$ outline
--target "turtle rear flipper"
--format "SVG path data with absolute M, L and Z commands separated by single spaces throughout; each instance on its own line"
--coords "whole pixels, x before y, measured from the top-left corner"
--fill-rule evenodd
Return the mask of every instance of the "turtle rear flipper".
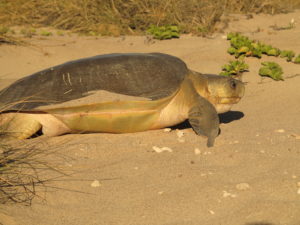
M 42 126 L 32 115 L 23 113 L 17 113 L 11 112 L 13 113 L 6 113 L 0 114 L 0 133 L 2 138 L 10 138 L 25 139 L 30 137 L 36 133 L 40 130 Z
M 204 98 L 198 95 L 196 103 L 190 108 L 188 115 L 188 118 L 189 122 L 193 128 L 194 131 L 199 135 L 203 135 L 208 137 L 207 146 L 211 148 L 214 144 L 214 139 L 218 136 L 219 130 L 219 118 L 216 110 L 214 107 L 209 101 Z

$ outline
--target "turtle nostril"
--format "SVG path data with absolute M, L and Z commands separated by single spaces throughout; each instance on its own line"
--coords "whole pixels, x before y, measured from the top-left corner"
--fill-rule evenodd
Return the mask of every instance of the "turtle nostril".
M 230 85 L 231 88 L 235 89 L 237 85 L 235 81 L 233 80 L 231 80 Z

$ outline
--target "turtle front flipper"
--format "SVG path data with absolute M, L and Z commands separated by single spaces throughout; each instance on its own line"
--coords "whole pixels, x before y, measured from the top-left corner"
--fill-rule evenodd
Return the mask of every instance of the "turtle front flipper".
M 211 148 L 214 144 L 214 139 L 218 136 L 219 130 L 219 118 L 217 112 L 215 108 L 209 101 L 204 98 L 200 96 L 199 95 L 196 99 L 195 104 L 193 104 L 188 113 L 188 119 L 194 131 L 199 135 L 203 135 L 208 137 L 207 146 Z
M 30 137 L 36 133 L 41 129 L 42 125 L 33 117 L 29 114 L 21 113 L 15 113 L 11 112 L 13 113 L 6 113 L 0 114 L 0 131 L 1 139 L 9 139 L 14 138 L 21 139 L 25 139 Z

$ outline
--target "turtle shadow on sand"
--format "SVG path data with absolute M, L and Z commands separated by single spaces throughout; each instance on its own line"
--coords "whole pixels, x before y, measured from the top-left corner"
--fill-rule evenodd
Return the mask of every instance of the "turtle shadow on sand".
M 244 117 L 244 113 L 239 111 L 230 111 L 225 113 L 219 114 L 219 119 L 221 124 L 222 123 L 226 124 L 236 120 L 239 120 Z M 177 129 L 181 130 L 183 129 L 192 128 L 188 121 L 188 120 L 185 121 L 177 125 L 171 127 L 171 129 Z
M 239 120 L 244 117 L 244 113 L 239 111 L 228 111 L 228 112 L 220 114 L 219 113 L 219 117 L 220 123 L 225 123 L 223 124 L 229 123 L 236 120 Z

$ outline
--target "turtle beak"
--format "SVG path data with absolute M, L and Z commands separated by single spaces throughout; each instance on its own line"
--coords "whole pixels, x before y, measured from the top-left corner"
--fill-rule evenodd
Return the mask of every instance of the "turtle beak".
M 219 98 L 218 104 L 235 104 L 239 102 L 241 98 L 242 97 L 221 97 L 223 98 Z

